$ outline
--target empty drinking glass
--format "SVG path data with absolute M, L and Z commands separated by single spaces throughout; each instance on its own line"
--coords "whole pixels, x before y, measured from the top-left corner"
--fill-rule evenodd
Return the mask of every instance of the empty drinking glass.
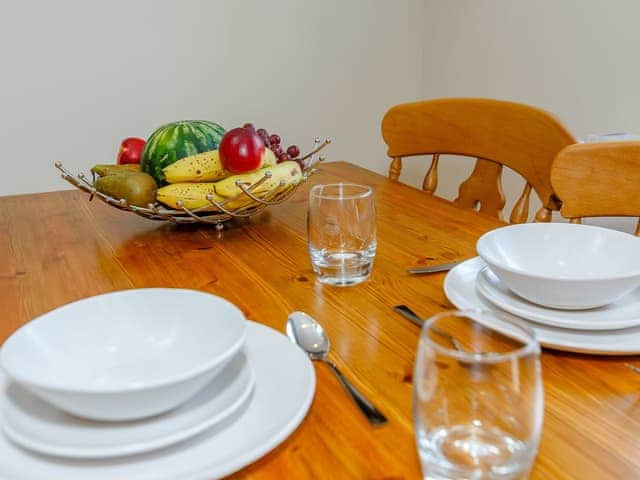
M 312 266 L 320 282 L 333 285 L 345 286 L 360 283 L 370 276 L 376 248 L 375 202 L 372 189 L 367 186 L 343 183 L 324 185 L 316 185 L 310 191 L 307 223 L 308 231 L 308 242 Z
M 415 365 L 414 380 L 414 417 L 418 449 L 424 478 L 430 480 L 468 479 L 479 480 L 506 480 L 527 478 L 537 452 L 543 419 L 543 391 L 539 358 L 540 349 L 531 328 L 509 315 L 495 312 L 470 310 L 445 312 L 430 318 L 423 326 Z

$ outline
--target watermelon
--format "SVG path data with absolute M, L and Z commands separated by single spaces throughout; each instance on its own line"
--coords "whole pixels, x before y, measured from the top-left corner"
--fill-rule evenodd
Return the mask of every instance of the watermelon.
M 170 123 L 159 128 L 147 139 L 141 158 L 141 167 L 142 171 L 151 175 L 160 186 L 167 184 L 161 169 L 183 158 L 200 153 L 217 149 L 220 142 L 225 132 L 224 128 L 213 122 L 201 120 L 186 120 Z

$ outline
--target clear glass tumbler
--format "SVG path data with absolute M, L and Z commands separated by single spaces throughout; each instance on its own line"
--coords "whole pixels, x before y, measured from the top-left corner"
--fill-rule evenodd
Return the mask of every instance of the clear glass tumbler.
M 471 310 L 443 312 L 426 321 L 422 329 L 414 370 L 414 418 L 417 443 L 424 479 L 433 480 L 457 479 L 486 480 L 526 479 L 537 453 L 542 425 L 544 400 L 539 358 L 540 348 L 531 329 L 525 324 L 510 315 L 496 312 Z
M 311 188 L 307 221 L 309 250 L 313 269 L 320 282 L 333 285 L 344 286 L 357 284 L 367 279 L 370 275 L 376 251 L 376 232 L 374 195 L 371 187 L 345 183 L 318 185 Z

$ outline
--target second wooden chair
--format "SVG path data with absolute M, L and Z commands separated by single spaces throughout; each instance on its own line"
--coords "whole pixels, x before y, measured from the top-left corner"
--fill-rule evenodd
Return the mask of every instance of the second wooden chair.
M 561 214 L 573 223 L 581 223 L 582 217 L 623 216 L 640 217 L 640 142 L 634 141 L 590 143 L 572 145 L 559 152 L 552 166 L 551 181 L 555 191 L 562 202 Z M 640 219 L 635 230 L 636 235 L 640 235 Z

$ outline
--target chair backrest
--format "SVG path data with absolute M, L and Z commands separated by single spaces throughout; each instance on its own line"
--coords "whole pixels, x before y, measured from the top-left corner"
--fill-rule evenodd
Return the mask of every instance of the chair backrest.
M 640 217 L 640 141 L 624 141 L 622 142 L 612 142 L 577 144 L 567 147 L 559 152 L 552 166 L 551 181 L 557 196 L 562 200 L 561 215 L 570 219 L 574 223 L 580 223 L 583 217 L 614 216 L 625 216 Z M 635 231 L 636 235 L 640 235 L 640 220 Z
M 437 169 L 440 154 L 450 154 L 474 157 L 478 159 L 471 175 L 461 185 L 455 202 L 501 218 L 505 202 L 501 181 L 502 166 L 506 165 L 524 178 L 527 183 L 514 207 L 509 220 L 513 223 L 525 222 L 528 216 L 530 189 L 535 190 L 543 205 L 535 218 L 540 221 L 551 221 L 551 211 L 559 209 L 559 203 L 553 192 L 550 181 L 550 169 L 554 158 L 561 149 L 576 142 L 571 133 L 550 113 L 530 106 L 511 102 L 488 99 L 468 98 L 446 98 L 398 105 L 391 108 L 384 117 L 382 123 L 382 135 L 388 147 L 388 154 L 392 159 L 389 174 L 390 178 L 397 180 L 402 169 L 402 157 L 433 154 L 433 160 L 423 182 L 423 190 L 433 194 L 437 186 Z

